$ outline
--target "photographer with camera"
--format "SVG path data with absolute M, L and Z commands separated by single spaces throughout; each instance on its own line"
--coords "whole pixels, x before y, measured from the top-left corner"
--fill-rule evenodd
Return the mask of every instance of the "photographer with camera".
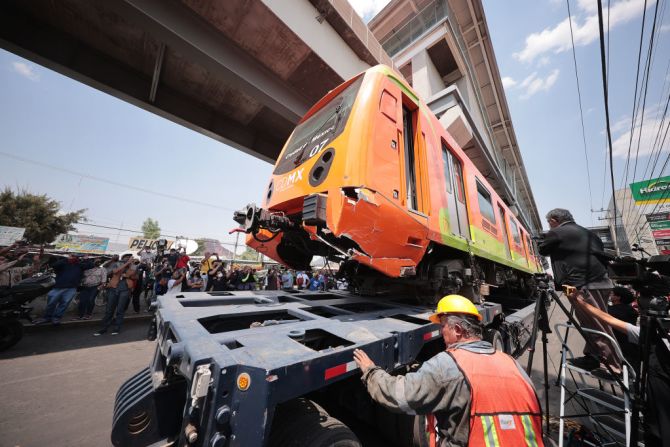
M 646 398 L 646 407 L 644 413 L 646 425 L 645 432 L 645 447 L 652 447 L 658 446 L 670 447 L 670 390 L 670 349 L 659 336 L 650 353 L 647 371 L 647 381 Z M 640 327 L 617 318 L 588 303 L 581 292 L 576 290 L 567 297 L 581 312 L 625 335 L 630 343 L 639 344 L 640 338 Z
M 558 208 L 550 211 L 546 216 L 550 229 L 540 240 L 538 246 L 539 253 L 544 256 L 550 256 L 557 288 L 566 285 L 578 288 L 584 292 L 586 302 L 604 312 L 607 312 L 607 299 L 614 285 L 607 275 L 606 262 L 603 243 L 595 234 L 574 222 L 574 218 L 568 210 Z M 622 369 L 611 343 L 603 336 L 588 334 L 589 339 L 584 349 L 584 356 L 575 359 L 570 363 L 580 368 L 591 371 L 599 368 L 601 362 L 609 366 L 616 374 Z M 613 335 L 612 330 L 578 306 L 575 310 L 577 319 L 583 327 Z

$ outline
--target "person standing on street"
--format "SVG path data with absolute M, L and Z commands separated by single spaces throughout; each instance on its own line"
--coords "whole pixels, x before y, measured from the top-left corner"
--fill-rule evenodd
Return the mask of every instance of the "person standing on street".
M 607 313 L 607 301 L 613 285 L 607 274 L 606 263 L 603 243 L 596 234 L 575 223 L 572 215 L 568 210 L 557 208 L 545 215 L 551 229 L 545 234 L 538 246 L 539 254 L 550 257 L 557 287 L 568 285 L 582 290 L 588 303 Z M 583 352 L 584 356 L 571 360 L 572 365 L 589 371 L 598 369 L 602 363 L 609 366 L 616 374 L 621 371 L 621 365 L 610 342 L 603 336 L 588 333 L 588 339 Z M 614 338 L 611 328 L 577 307 L 575 313 L 580 324 L 585 328 L 603 332 Z
M 56 275 L 54 288 L 50 290 L 47 296 L 47 306 L 43 318 L 34 321 L 34 324 L 41 324 L 50 322 L 55 325 L 58 325 L 74 297 L 83 275 L 83 272 L 94 267 L 93 263 L 88 261 L 80 261 L 80 258 L 72 254 L 66 259 L 62 259 L 54 263 L 52 267 Z
M 129 253 L 122 257 L 120 261 L 110 266 L 112 274 L 107 289 L 107 303 L 105 315 L 102 322 L 102 328 L 93 335 L 99 336 L 107 332 L 110 326 L 114 324 L 112 335 L 116 335 L 120 333 L 127 304 L 130 297 L 130 293 L 134 287 L 134 283 L 137 274 L 133 264 L 133 258 Z
M 282 289 L 287 290 L 291 290 L 293 289 L 294 279 L 293 275 L 291 271 L 287 269 L 286 268 L 281 276 Z
M 442 447 L 461 446 L 483 447 L 504 446 L 542 447 L 541 408 L 531 381 L 512 357 L 500 351 L 496 351 L 490 343 L 482 340 L 481 316 L 470 300 L 458 295 L 449 295 L 440 300 L 430 320 L 441 326 L 442 335 L 447 349 L 424 363 L 417 371 L 404 375 L 392 376 L 374 363 L 362 349 L 354 350 L 354 360 L 363 373 L 362 379 L 372 399 L 392 411 L 415 415 L 426 415 L 429 445 Z
M 79 295 L 78 316 L 77 320 L 87 320 L 91 319 L 93 310 L 95 305 L 95 298 L 100 288 L 103 287 L 106 282 L 107 276 L 107 272 L 105 268 L 101 266 L 103 261 L 97 258 L 94 262 L 94 267 L 85 271 L 84 272 Z

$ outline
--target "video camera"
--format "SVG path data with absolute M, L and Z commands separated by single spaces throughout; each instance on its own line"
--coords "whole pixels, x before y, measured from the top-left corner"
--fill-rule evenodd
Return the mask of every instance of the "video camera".
M 669 308 L 667 297 L 670 293 L 670 255 L 658 255 L 643 259 L 638 259 L 631 257 L 622 257 L 616 258 L 608 264 L 608 273 L 610 278 L 618 283 L 630 285 L 640 294 L 638 301 L 642 313 L 649 313 L 650 315 L 667 316 Z

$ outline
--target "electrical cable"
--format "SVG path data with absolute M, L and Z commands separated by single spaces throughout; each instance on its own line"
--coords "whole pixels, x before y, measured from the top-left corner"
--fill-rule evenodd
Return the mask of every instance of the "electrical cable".
M 593 200 L 592 195 L 590 171 L 586 140 L 585 133 L 585 129 L 583 115 L 583 110 L 580 85 L 577 64 L 574 40 L 572 21 L 570 6 L 570 1 L 566 0 L 570 28 L 570 32 L 572 47 L 574 70 L 576 81 L 578 97 L 582 135 L 584 150 L 584 154 L 586 163 L 588 187 L 590 202 L 590 207 L 593 211 Z
M 629 167 L 631 147 L 632 147 L 632 141 L 635 119 L 635 113 L 637 98 L 641 57 L 646 17 L 647 0 L 644 3 L 640 37 L 636 73 L 636 79 L 634 93 L 633 108 L 631 116 L 631 127 L 629 139 L 629 143 L 627 153 L 627 158 L 625 166 L 625 179 L 621 186 L 622 187 L 627 183 Z M 624 202 L 623 208 L 625 209 L 626 203 Z M 622 210 L 622 219 L 624 214 Z
M 609 158 L 613 208 L 614 212 L 614 236 L 616 240 L 617 224 L 616 226 L 617 212 L 613 166 L 613 161 L 612 144 L 610 123 L 608 95 L 607 76 L 604 41 L 603 17 L 602 4 L 602 0 L 598 0 L 598 12 L 599 26 L 600 42 L 601 64 L 604 97 L 605 107 L 606 127 L 609 150 Z
M 1 151 L 0 156 L 4 156 L 18 161 L 43 167 L 96 181 L 146 193 L 183 202 L 194 204 L 226 211 L 235 211 L 235 210 L 217 205 L 188 198 L 164 193 L 137 186 L 127 184 L 112 180 L 106 179 L 88 174 L 34 160 Z

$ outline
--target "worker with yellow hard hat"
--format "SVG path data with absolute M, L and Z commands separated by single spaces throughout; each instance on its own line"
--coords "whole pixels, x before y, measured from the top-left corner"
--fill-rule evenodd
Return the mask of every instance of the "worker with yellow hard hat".
M 448 295 L 440 300 L 434 313 L 428 317 L 430 321 L 440 326 L 446 349 L 425 362 L 416 372 L 394 376 L 375 365 L 365 352 L 359 349 L 354 350 L 354 359 L 363 373 L 362 379 L 372 399 L 388 409 L 422 417 L 425 422 L 429 445 L 442 447 L 467 445 L 475 447 L 543 446 L 540 404 L 530 379 L 512 357 L 494 348 L 489 342 L 482 340 L 482 317 L 477 308 L 469 299 L 459 295 Z

